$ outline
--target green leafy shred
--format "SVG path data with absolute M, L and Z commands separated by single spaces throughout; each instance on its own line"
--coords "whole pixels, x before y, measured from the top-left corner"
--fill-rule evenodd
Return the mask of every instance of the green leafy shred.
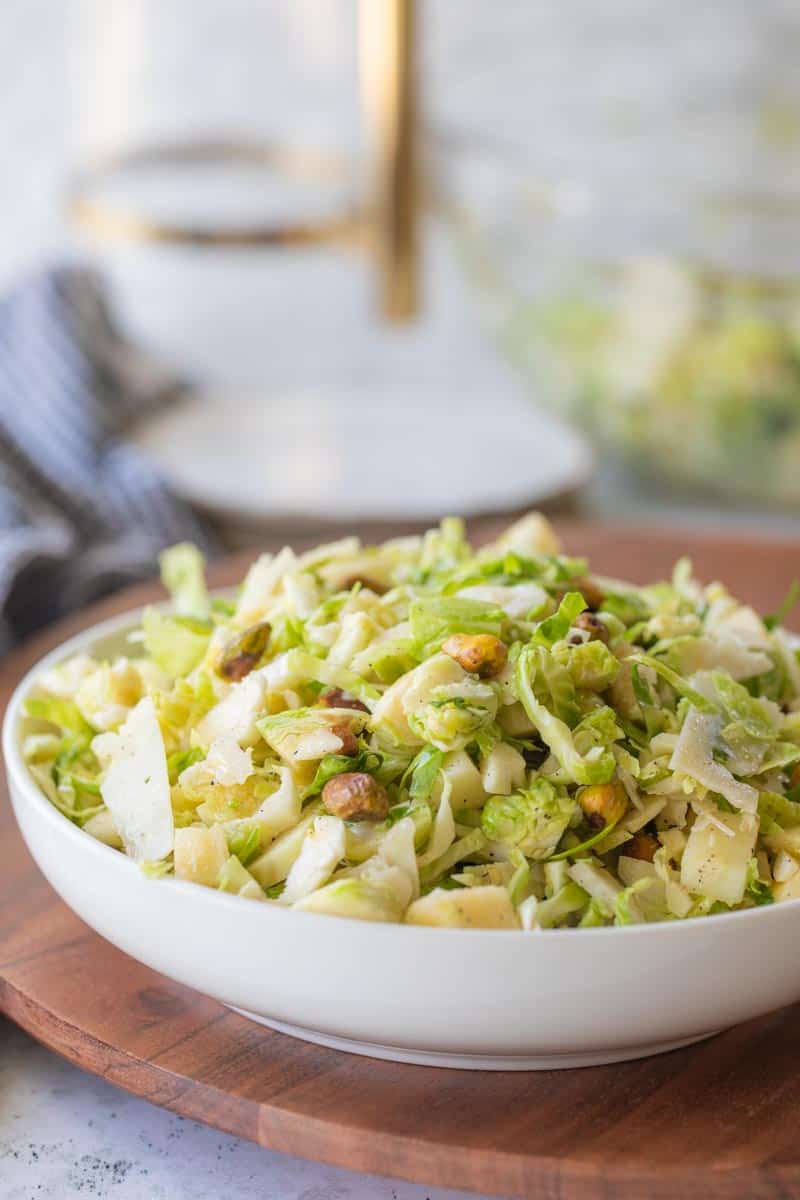
M 748 864 L 745 894 L 757 907 L 775 903 L 770 884 L 760 878 L 757 859 L 752 858 Z
M 243 820 L 236 824 L 235 828 L 226 833 L 228 847 L 232 855 L 236 856 L 243 866 L 247 866 L 258 853 L 261 847 L 261 830 L 257 822 L 253 821 Z
M 408 780 L 408 789 L 410 797 L 415 800 L 426 800 L 430 797 L 444 761 L 444 752 L 431 746 L 426 746 L 415 758 L 411 764 L 404 778 Z
M 580 592 L 567 592 L 555 613 L 540 623 L 535 631 L 534 640 L 549 648 L 555 642 L 564 638 L 577 617 L 587 608 L 586 602 Z
M 562 554 L 545 518 L 530 513 L 484 548 L 472 549 L 462 520 L 449 517 L 427 533 L 369 546 L 347 537 L 311 551 L 260 555 L 233 600 L 208 597 L 202 554 L 187 543 L 166 550 L 159 562 L 172 604 L 146 609 L 130 635 L 40 671 L 25 703 L 19 739 L 28 771 L 57 811 L 91 836 L 135 856 L 139 831 L 157 832 L 160 839 L 142 870 L 150 877 L 178 876 L 241 899 L 358 919 L 541 931 L 679 920 L 768 905 L 797 894 L 794 869 L 800 861 L 800 657 L 781 625 L 800 598 L 800 585 L 764 620 L 717 583 L 701 584 L 686 559 L 665 579 L 641 587 L 593 575 L 585 559 Z M 474 670 L 464 671 L 442 647 L 454 635 L 473 641 Z
M 800 582 L 796 578 L 792 583 L 784 599 L 774 612 L 764 617 L 764 625 L 770 631 L 782 625 L 786 619 L 800 601 Z
M 163 552 L 159 557 L 162 583 L 171 596 L 175 611 L 178 615 L 203 618 L 208 616 L 210 609 L 210 603 L 205 581 L 205 564 L 203 556 L 193 544 L 184 542 L 173 546 Z
M 434 652 L 453 633 L 500 635 L 507 616 L 498 606 L 463 597 L 436 596 L 413 601 L 409 607 L 409 616 L 412 635 L 416 644 L 426 654 Z

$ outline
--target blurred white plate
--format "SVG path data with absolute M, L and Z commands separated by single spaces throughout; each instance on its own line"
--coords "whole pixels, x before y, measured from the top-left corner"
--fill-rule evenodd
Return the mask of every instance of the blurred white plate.
M 206 391 L 150 420 L 137 434 L 137 443 L 157 461 L 171 485 L 188 500 L 228 520 L 264 521 L 284 518 L 350 520 L 426 520 L 447 512 L 466 515 L 502 512 L 545 502 L 575 490 L 586 482 L 592 469 L 592 454 L 583 439 L 561 420 L 500 388 L 498 396 L 461 389 L 455 394 L 423 392 L 384 384 L 372 405 L 362 390 L 309 390 L 270 395 L 254 391 Z

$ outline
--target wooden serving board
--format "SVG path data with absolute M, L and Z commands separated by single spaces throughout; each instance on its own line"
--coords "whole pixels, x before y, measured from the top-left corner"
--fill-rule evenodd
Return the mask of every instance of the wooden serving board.
M 439 1185 L 545 1200 L 694 1200 L 772 1200 L 800 1196 L 800 1004 L 687 1049 L 623 1065 L 545 1073 L 473 1073 L 392 1064 L 331 1051 L 269 1031 L 154 973 L 101 940 L 68 910 L 41 877 L 22 844 L 4 792 L 0 798 L 0 1010 L 65 1058 L 152 1102 L 275 1149 L 356 1169 Z M 690 553 L 702 578 L 722 577 L 742 596 L 767 611 L 777 604 L 800 569 L 800 544 L 657 535 L 573 525 L 563 529 L 568 550 L 588 553 L 599 571 L 640 580 L 664 575 L 677 555 Z M 4 706 L 17 679 L 42 653 L 81 627 L 156 595 L 156 585 L 131 590 L 52 630 L 0 665 L 0 700 Z M 216 570 L 216 583 L 229 582 L 242 572 L 240 557 Z M 758 970 L 758 963 L 742 962 L 742 971 Z

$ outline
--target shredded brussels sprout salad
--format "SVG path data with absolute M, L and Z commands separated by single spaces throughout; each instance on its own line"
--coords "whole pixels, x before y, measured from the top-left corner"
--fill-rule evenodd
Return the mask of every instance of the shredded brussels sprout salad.
M 365 548 L 352 537 L 298 556 L 289 549 L 254 561 L 233 601 L 208 597 L 200 553 L 185 543 L 163 553 L 162 572 L 173 606 L 146 609 L 123 657 L 108 662 L 80 654 L 46 672 L 28 701 L 23 753 L 38 784 L 57 809 L 87 833 L 132 857 L 151 877 L 173 876 L 261 902 L 359 919 L 443 926 L 531 930 L 618 925 L 688 918 L 800 897 L 800 641 L 781 628 L 784 611 L 763 619 L 716 583 L 701 587 L 686 560 L 677 564 L 671 581 L 639 587 L 590 574 L 586 561 L 564 556 L 545 518 L 531 513 L 482 550 L 472 550 L 455 518 L 424 534 Z

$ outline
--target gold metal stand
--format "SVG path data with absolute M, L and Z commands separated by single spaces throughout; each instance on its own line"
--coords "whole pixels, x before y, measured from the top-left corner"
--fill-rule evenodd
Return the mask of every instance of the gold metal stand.
M 373 247 L 378 266 L 381 310 L 389 320 L 406 320 L 416 312 L 418 300 L 417 243 L 418 190 L 416 145 L 415 14 L 414 0 L 361 0 L 360 19 L 362 105 L 372 142 Z
M 73 220 L 94 236 L 141 242 L 161 242 L 200 246 L 292 246 L 334 242 L 363 245 L 365 240 L 366 211 L 353 209 L 313 222 L 290 222 L 279 225 L 245 225 L 227 228 L 201 224 L 188 226 L 151 219 L 130 209 L 96 197 L 96 190 L 105 181 L 144 169 L 161 166 L 177 169 L 216 164 L 224 169 L 236 164 L 261 167 L 312 183 L 347 177 L 353 172 L 350 164 L 331 155 L 284 146 L 225 141 L 206 141 L 147 146 L 118 155 L 110 155 L 84 167 L 73 175 L 68 192 L 69 213 Z
M 70 219 L 94 236 L 119 240 L 210 247 L 285 247 L 335 243 L 368 249 L 376 264 L 380 312 L 391 321 L 405 321 L 418 311 L 418 192 L 416 135 L 415 0 L 360 0 L 359 26 L 362 108 L 370 146 L 370 167 L 366 178 L 367 201 L 313 222 L 304 221 L 234 227 L 190 226 L 153 219 L 97 195 L 103 182 L 132 171 L 161 165 L 182 168 L 205 164 L 252 164 L 308 181 L 346 178 L 352 169 L 347 162 L 314 150 L 222 140 L 146 146 L 90 163 L 74 173 L 67 193 Z

